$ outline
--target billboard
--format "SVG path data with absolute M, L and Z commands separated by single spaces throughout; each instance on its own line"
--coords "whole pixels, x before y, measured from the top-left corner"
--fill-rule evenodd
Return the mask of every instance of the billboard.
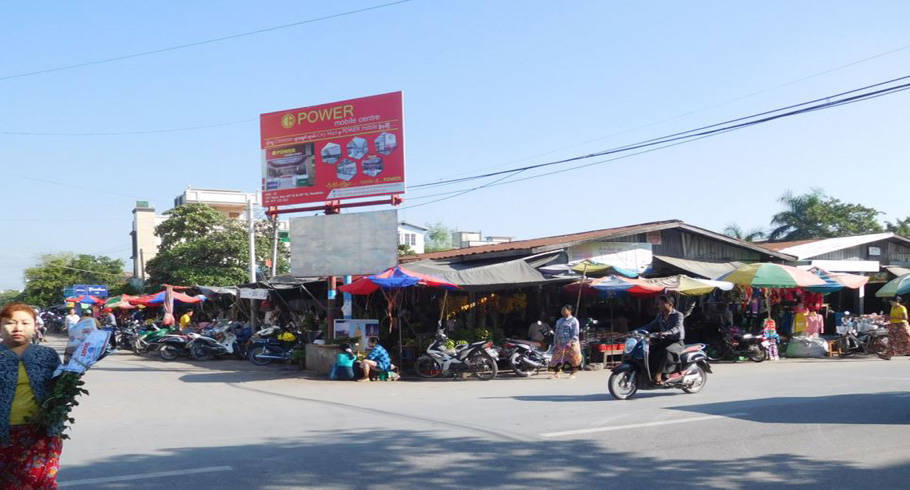
M 291 249 L 291 274 L 297 277 L 310 277 L 375 274 L 398 264 L 397 210 L 374 212 L 326 215 L 291 218 L 290 223 Z
M 264 206 L 276 206 L 405 193 L 402 92 L 395 92 L 315 106 L 262 114 L 260 120 L 262 159 L 262 189 Z

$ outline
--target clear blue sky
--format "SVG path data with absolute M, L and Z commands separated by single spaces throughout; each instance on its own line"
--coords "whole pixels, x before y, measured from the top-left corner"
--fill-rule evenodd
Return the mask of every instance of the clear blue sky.
M 197 131 L 128 136 L 0 136 L 4 238 L 0 256 L 0 288 L 22 287 L 22 271 L 42 253 L 65 250 L 121 257 L 129 270 L 131 211 L 135 200 L 148 200 L 162 212 L 186 186 L 254 190 L 259 182 L 258 114 L 396 90 L 405 92 L 408 182 L 413 184 L 522 163 L 532 163 L 610 147 L 821 96 L 910 73 L 910 48 L 787 86 L 783 84 L 910 44 L 908 2 L 671 2 L 417 0 L 410 3 L 265 34 L 95 66 L 0 81 L 0 131 L 67 132 L 111 132 L 186 127 L 236 121 L 248 122 Z M 472 193 L 440 203 L 401 210 L 401 218 L 414 223 L 442 222 L 455 227 L 524 238 L 675 218 L 717 230 L 734 221 L 748 228 L 767 225 L 780 193 L 818 187 L 839 198 L 877 207 L 890 219 L 909 215 L 908 174 L 910 92 L 765 125 L 605 165 Z M 5 2 L 0 5 L 1 76 L 138 52 L 312 18 L 383 2 L 359 0 L 344 2 L 291 1 L 283 2 Z M 405 205 L 427 202 L 413 199 L 429 192 L 413 190 Z

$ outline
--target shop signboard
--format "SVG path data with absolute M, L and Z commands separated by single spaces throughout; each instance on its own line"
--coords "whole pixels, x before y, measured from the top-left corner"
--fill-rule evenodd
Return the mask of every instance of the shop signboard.
M 105 298 L 110 294 L 106 285 L 94 285 L 78 284 L 63 288 L 64 296 L 68 298 L 84 295 L 89 295 L 101 298 Z
M 264 114 L 260 116 L 262 159 L 262 189 L 264 206 L 276 206 L 376 196 L 400 194 L 405 192 L 403 113 L 402 92 L 390 93 Z
M 239 288 L 239 297 L 242 299 L 253 299 L 264 300 L 268 299 L 269 289 Z
M 585 242 L 568 248 L 568 258 L 570 263 L 585 260 L 601 264 L 606 264 L 628 270 L 632 270 L 641 273 L 650 265 L 653 259 L 652 244 L 648 243 L 616 242 Z

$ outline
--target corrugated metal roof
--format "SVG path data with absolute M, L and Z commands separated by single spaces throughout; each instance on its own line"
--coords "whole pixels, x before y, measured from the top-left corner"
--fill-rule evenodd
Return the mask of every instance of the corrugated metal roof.
M 849 248 L 892 238 L 897 238 L 901 240 L 910 243 L 909 239 L 890 233 L 883 233 L 821 239 L 780 249 L 780 252 L 796 256 L 798 260 L 802 260 Z
M 823 239 L 809 239 L 805 240 L 794 241 L 778 242 L 766 242 L 756 243 L 760 246 L 766 249 L 774 251 L 780 251 L 784 249 L 799 245 L 811 243 L 818 241 Z
M 776 257 L 783 260 L 793 260 L 788 255 L 761 247 L 753 243 L 732 238 L 712 231 L 687 224 L 680 220 L 667 220 L 620 227 L 596 230 L 578 233 L 523 240 L 451 250 L 401 257 L 401 262 L 409 262 L 428 259 L 448 259 L 481 255 L 522 251 L 529 253 L 538 253 L 589 241 L 610 238 L 615 238 L 667 229 L 679 228 L 729 243 Z

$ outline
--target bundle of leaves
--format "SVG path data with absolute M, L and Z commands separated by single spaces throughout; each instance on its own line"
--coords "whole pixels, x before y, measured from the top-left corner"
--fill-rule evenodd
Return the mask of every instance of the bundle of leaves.
M 50 381 L 51 388 L 47 397 L 41 405 L 37 416 L 29 420 L 30 423 L 37 425 L 59 435 L 64 439 L 69 438 L 65 431 L 69 429 L 76 420 L 69 415 L 73 408 L 79 404 L 77 397 L 90 394 L 83 387 L 85 383 L 82 379 L 82 373 L 64 372 Z

